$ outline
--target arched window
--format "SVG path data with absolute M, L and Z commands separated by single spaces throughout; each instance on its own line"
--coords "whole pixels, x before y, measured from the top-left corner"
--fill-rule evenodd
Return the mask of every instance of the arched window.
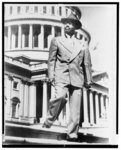
M 18 114 L 17 116 L 19 109 L 18 110 L 20 101 L 17 97 L 15 97 L 11 99 L 12 103 L 11 102 L 12 108 L 12 113 L 11 117 L 14 118 L 18 118 Z

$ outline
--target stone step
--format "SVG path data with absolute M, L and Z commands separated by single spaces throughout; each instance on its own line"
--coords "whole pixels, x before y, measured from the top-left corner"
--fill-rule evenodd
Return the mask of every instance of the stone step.
M 30 138 L 18 137 L 10 136 L 6 136 L 5 138 L 4 145 L 9 144 L 11 145 L 12 144 L 20 145 L 19 144 L 25 145 L 29 144 L 27 145 L 68 145 L 66 144 L 70 145 L 73 144 L 77 144 L 77 145 L 81 143 L 77 142 L 69 142 L 65 140 L 58 140 L 52 139 L 38 138 Z M 82 142 L 82 144 L 85 144 L 85 142 Z
M 24 140 L 24 143 L 44 144 L 51 144 L 55 143 L 57 144 L 72 143 L 66 141 L 66 128 L 64 127 L 52 126 L 52 127 L 48 129 L 46 128 L 42 128 L 42 126 L 41 124 L 29 125 L 25 125 L 9 123 L 6 123 L 5 126 L 5 140 L 4 144 L 7 143 L 23 143 Z M 109 138 L 107 132 L 109 130 L 102 128 L 103 129 L 95 128 L 81 128 L 79 131 L 79 135 L 80 143 L 101 143 L 107 143 L 109 142 Z M 78 145 L 78 142 L 77 143 Z

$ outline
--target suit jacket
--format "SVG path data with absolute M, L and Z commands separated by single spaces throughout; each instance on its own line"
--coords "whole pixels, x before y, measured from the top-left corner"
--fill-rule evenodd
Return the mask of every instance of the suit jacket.
M 48 76 L 50 79 L 54 78 L 56 83 L 65 83 L 70 84 L 74 86 L 82 88 L 85 82 L 88 84 L 90 84 L 92 79 L 91 72 L 91 59 L 88 47 L 83 46 L 78 39 L 74 38 L 74 44 L 72 47 L 69 43 L 67 38 L 65 37 L 56 37 L 52 39 L 49 51 L 48 68 Z

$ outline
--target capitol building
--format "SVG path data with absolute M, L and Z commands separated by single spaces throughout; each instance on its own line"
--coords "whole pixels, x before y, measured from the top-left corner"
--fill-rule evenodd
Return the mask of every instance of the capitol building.
M 68 16 L 71 10 L 64 5 L 60 4 L 53 5 L 49 4 L 48 5 L 40 4 L 7 4 L 7 2 L 4 6 L 4 117 L 5 121 L 17 123 L 33 124 L 42 123 L 46 117 L 48 109 L 48 105 L 49 99 L 53 96 L 54 90 L 50 83 L 48 81 L 47 69 L 47 65 L 49 50 L 50 43 L 52 38 L 58 36 L 64 36 L 64 29 L 63 25 L 60 21 L 62 17 Z M 85 127 L 108 127 L 108 109 L 109 103 L 108 88 L 97 83 L 108 78 L 108 76 L 105 72 L 97 74 L 93 71 L 93 75 L 94 83 L 90 90 L 84 89 L 83 92 L 83 104 L 81 110 L 81 114 L 80 126 Z M 68 121 L 69 115 L 69 104 L 67 104 L 61 113 L 58 119 L 55 123 L 55 125 L 60 126 L 66 126 Z M 82 31 L 82 36 L 86 36 Z M 77 35 L 80 34 L 77 30 Z

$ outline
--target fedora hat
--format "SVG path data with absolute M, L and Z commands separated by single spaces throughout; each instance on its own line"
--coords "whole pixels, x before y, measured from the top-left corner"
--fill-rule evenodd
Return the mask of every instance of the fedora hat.
M 61 18 L 61 21 L 63 24 L 69 21 L 70 22 L 74 23 L 76 29 L 78 29 L 82 27 L 82 23 L 81 23 L 76 15 L 71 12 L 71 13 L 68 17 L 64 18 Z
M 66 6 L 66 8 L 71 10 L 73 14 L 75 14 L 78 18 L 80 21 L 82 14 L 82 13 L 80 9 L 78 7 L 74 6 Z

